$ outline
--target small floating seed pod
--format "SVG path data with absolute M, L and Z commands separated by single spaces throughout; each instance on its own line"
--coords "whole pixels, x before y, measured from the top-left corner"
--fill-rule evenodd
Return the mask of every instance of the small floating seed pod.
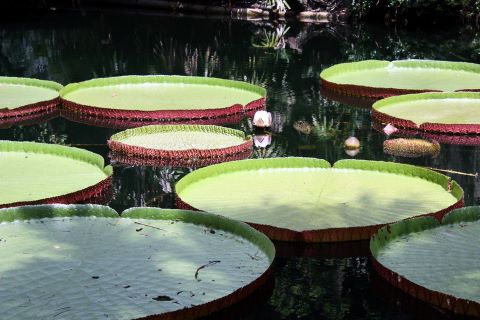
M 430 156 L 435 157 L 439 154 L 440 150 L 440 144 L 435 141 L 429 141 L 421 139 L 416 139 L 398 138 L 396 139 L 390 139 L 385 141 L 383 145 L 383 149 L 385 153 L 396 156 L 407 157 L 412 158 L 424 156 Z

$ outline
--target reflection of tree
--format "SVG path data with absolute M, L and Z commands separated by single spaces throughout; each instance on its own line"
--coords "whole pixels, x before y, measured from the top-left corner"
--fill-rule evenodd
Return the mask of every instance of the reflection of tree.
M 14 126 L 8 129 L 4 130 L 0 130 L 0 140 L 3 139 L 18 141 L 33 141 L 37 142 L 61 144 L 66 144 L 68 136 L 65 130 L 65 122 L 61 119 L 55 119 L 43 123 L 27 126 Z
M 191 169 L 163 167 L 125 166 L 116 166 L 114 171 L 113 184 L 114 200 L 109 204 L 117 210 L 133 207 L 143 206 L 164 207 L 169 208 L 173 206 L 174 196 L 174 184 L 182 177 L 186 174 L 191 171 Z
M 368 296 L 362 287 L 352 287 L 352 277 L 357 283 L 368 282 L 367 258 L 357 258 L 353 257 L 344 259 L 309 259 L 305 258 L 291 259 L 279 259 L 275 266 L 276 282 L 274 291 L 270 300 L 270 305 L 281 315 L 278 319 L 289 319 L 293 318 L 300 319 L 347 319 L 349 314 L 366 314 L 366 301 Z M 357 307 L 362 311 L 355 310 Z

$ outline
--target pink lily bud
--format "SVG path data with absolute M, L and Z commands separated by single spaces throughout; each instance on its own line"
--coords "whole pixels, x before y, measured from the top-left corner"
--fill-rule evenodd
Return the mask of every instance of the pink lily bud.
M 383 129 L 383 131 L 386 135 L 390 135 L 398 131 L 398 129 L 394 126 L 392 124 L 388 123 Z
M 256 112 L 253 119 L 253 126 L 261 128 L 270 127 L 272 123 L 272 117 L 271 113 L 263 110 Z
M 346 149 L 353 150 L 361 148 L 360 147 L 360 142 L 357 138 L 352 136 L 352 137 L 347 138 L 344 143 L 345 150 Z
M 265 148 L 269 145 L 270 145 L 272 140 L 272 136 L 269 134 L 266 134 L 262 135 L 254 135 L 253 138 L 254 143 L 255 147 L 260 148 Z

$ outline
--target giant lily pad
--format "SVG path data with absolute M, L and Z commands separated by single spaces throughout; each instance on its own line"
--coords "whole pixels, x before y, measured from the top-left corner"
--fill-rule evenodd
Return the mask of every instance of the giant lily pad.
M 233 157 L 237 160 L 243 159 L 251 155 L 253 142 L 250 136 L 246 137 L 242 131 L 211 125 L 152 125 L 123 131 L 112 136 L 108 143 L 113 152 L 112 160 L 119 158 L 121 162 L 128 162 L 129 158 L 134 160 L 133 163 L 138 164 L 144 159 L 144 164 L 169 165 L 197 166 L 205 162 L 216 163 L 225 161 Z
M 200 169 L 186 175 L 176 185 L 179 206 L 197 209 L 219 214 L 249 223 L 276 240 L 318 242 L 328 242 L 367 239 L 381 225 L 417 215 L 432 214 L 442 215 L 450 210 L 463 204 L 463 191 L 457 183 L 449 181 L 448 177 L 426 169 L 408 165 L 373 161 L 345 160 L 338 161 L 332 168 L 326 160 L 303 158 L 278 158 L 274 159 L 245 160 L 219 164 Z
M 112 170 L 110 166 L 104 167 L 104 162 L 101 156 L 85 150 L 70 147 L 40 143 L 24 142 L 0 141 L 0 207 L 6 207 L 24 204 L 49 203 L 69 203 L 90 202 L 100 197 L 110 190 Z
M 275 249 L 267 237 L 245 224 L 214 215 L 194 213 L 188 211 L 151 208 L 136 208 L 125 211 L 120 218 L 114 210 L 103 206 L 81 205 L 64 206 L 28 206 L 0 210 L 1 256 L 0 277 L 3 283 L 0 288 L 2 319 L 53 319 L 57 317 L 65 319 L 129 319 L 156 316 L 160 319 L 190 319 L 204 316 L 246 297 L 267 280 Z
M 94 121 L 96 119 L 114 121 L 128 122 L 131 127 L 147 123 L 205 121 L 215 122 L 220 118 L 233 116 L 264 108 L 266 92 L 263 88 L 243 82 L 213 78 L 176 76 L 125 76 L 119 77 L 95 79 L 78 83 L 70 84 L 61 91 L 61 96 L 63 104 L 63 115 L 74 120 L 90 118 Z
M 38 118 L 43 118 L 56 111 L 58 103 L 59 91 L 63 86 L 55 82 L 35 79 L 10 77 L 0 77 L 0 127 L 6 127 L 19 122 L 25 123 L 34 121 Z
M 370 246 L 374 259 L 374 266 L 382 277 L 392 284 L 419 299 L 461 314 L 480 316 L 480 207 L 467 207 L 453 211 L 445 216 L 441 222 L 431 217 L 424 217 L 406 220 L 381 228 L 371 239 Z
M 465 134 L 480 134 L 480 93 L 421 93 L 387 98 L 376 102 L 373 106 L 372 116 L 377 122 L 390 123 L 396 126 L 407 129 L 442 133 Z
M 345 94 L 377 98 L 409 93 L 443 91 L 480 90 L 480 65 L 470 63 L 427 60 L 405 60 L 393 61 L 367 60 L 363 61 L 338 64 L 326 69 L 320 74 L 324 88 Z

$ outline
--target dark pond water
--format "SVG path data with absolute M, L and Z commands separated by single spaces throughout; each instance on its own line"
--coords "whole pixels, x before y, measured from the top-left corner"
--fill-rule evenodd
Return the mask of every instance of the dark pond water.
M 147 15 L 136 13 L 56 12 L 46 14 L 3 17 L 0 23 L 0 74 L 51 79 L 64 84 L 99 77 L 133 74 L 171 74 L 209 76 L 248 81 L 264 86 L 268 91 L 268 110 L 274 114 L 271 143 L 265 148 L 255 148 L 254 157 L 306 156 L 326 159 L 331 162 L 350 157 L 343 149 L 343 141 L 350 136 L 357 136 L 363 148 L 354 158 L 394 161 L 476 174 L 480 168 L 480 147 L 442 144 L 439 156 L 413 159 L 389 156 L 383 153 L 382 144 L 386 137 L 371 128 L 370 110 L 338 103 L 322 97 L 319 76 L 321 69 L 340 62 L 372 58 L 390 59 L 425 58 L 480 62 L 480 32 L 466 28 L 442 30 L 398 30 L 372 26 L 290 25 L 279 48 L 259 48 L 265 34 L 287 26 L 240 21 Z M 449 319 L 454 317 L 408 298 L 375 277 L 368 257 L 365 243 L 351 245 L 295 247 L 279 246 L 281 256 L 275 262 L 273 287 L 241 307 L 227 314 L 227 318 L 264 319 Z M 175 181 L 192 170 L 185 168 L 124 166 L 114 168 L 114 197 L 110 205 L 118 210 L 134 206 L 173 207 L 172 192 Z M 40 124 L 0 129 L 0 139 L 27 140 L 74 145 L 102 154 L 108 161 L 108 150 L 104 141 L 117 130 L 84 125 L 58 118 Z M 466 204 L 471 205 L 479 202 L 480 184 L 473 176 L 451 174 L 465 190 Z M 245 120 L 233 126 L 254 134 L 250 121 Z M 298 126 L 298 120 L 309 125 Z

